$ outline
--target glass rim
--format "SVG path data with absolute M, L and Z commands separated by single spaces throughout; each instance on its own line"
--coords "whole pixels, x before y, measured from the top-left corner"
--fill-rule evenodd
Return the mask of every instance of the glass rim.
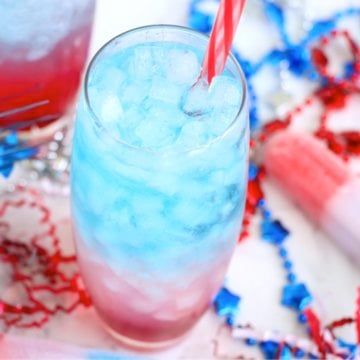
M 182 150 L 175 149 L 171 146 L 163 148 L 159 150 L 154 150 L 131 144 L 113 135 L 111 131 L 102 123 L 102 119 L 94 110 L 91 105 L 90 97 L 88 91 L 88 85 L 90 74 L 95 63 L 98 58 L 106 48 L 118 39 L 131 34 L 147 30 L 170 29 L 185 33 L 191 33 L 209 42 L 209 36 L 201 32 L 185 26 L 169 24 L 155 24 L 153 25 L 146 25 L 130 29 L 113 37 L 100 47 L 93 56 L 86 70 L 83 86 L 86 106 L 88 107 L 91 115 L 95 120 L 98 126 L 112 139 L 116 142 L 137 151 L 155 155 L 177 154 L 188 153 L 204 149 L 219 141 L 229 133 L 235 125 L 246 105 L 247 91 L 245 76 L 240 65 L 236 59 L 232 52 L 230 52 L 227 61 L 231 61 L 234 65 L 236 70 L 240 76 L 242 91 L 242 96 L 238 110 L 233 119 L 222 133 L 206 143 L 194 146 L 188 149 Z M 242 132 L 242 137 L 246 135 Z M 245 124 L 245 130 L 248 126 Z

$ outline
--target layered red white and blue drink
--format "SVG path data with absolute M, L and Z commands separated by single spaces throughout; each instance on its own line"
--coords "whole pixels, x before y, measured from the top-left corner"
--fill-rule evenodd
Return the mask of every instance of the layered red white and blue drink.
M 196 83 L 208 38 L 188 29 L 169 26 L 153 26 L 133 30 L 114 39 L 102 48 L 92 62 L 88 71 L 83 97 L 79 105 L 73 148 L 71 181 L 73 220 L 80 266 L 85 283 L 100 316 L 108 327 L 121 338 L 136 346 L 162 346 L 180 337 L 189 330 L 205 311 L 223 282 L 227 267 L 238 237 L 245 198 L 248 148 L 248 121 L 244 80 L 236 61 L 231 56 L 223 75 L 215 78 L 210 86 Z

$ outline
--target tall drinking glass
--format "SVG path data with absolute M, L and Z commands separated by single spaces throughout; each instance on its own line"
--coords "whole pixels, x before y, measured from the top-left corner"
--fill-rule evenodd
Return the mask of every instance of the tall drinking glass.
M 0 128 L 11 126 L 26 131 L 32 124 L 40 128 L 60 118 L 74 102 L 87 56 L 95 4 L 95 0 L 0 0 L 0 9 Z
M 161 25 L 139 28 L 120 35 L 109 42 L 96 54 L 88 70 L 76 121 L 71 170 L 72 212 L 77 251 L 81 272 L 96 309 L 106 327 L 123 342 L 136 347 L 153 348 L 165 346 L 180 338 L 192 327 L 205 311 L 222 284 L 240 229 L 245 198 L 249 134 L 245 82 L 241 70 L 234 57 L 230 56 L 223 76 L 215 78 L 209 89 L 206 85 L 193 86 L 200 72 L 200 64 L 208 41 L 207 37 L 190 29 L 174 26 Z

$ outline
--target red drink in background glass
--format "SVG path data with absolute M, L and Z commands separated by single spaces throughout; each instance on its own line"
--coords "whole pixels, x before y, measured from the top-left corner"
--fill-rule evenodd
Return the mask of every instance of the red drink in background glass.
M 67 112 L 75 100 L 88 52 L 95 4 L 95 0 L 75 0 L 71 1 L 47 0 L 38 1 L 32 0 L 19 0 L 15 1 L 5 0 L 0 3 L 1 24 L 0 33 L 0 126 L 16 126 L 26 122 L 38 119 L 37 126 L 42 127 L 57 119 Z

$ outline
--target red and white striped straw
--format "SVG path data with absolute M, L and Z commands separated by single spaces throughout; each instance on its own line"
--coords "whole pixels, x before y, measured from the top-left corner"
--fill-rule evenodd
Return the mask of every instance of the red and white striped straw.
M 202 67 L 201 78 L 207 78 L 208 85 L 210 84 L 214 76 L 221 74 L 225 66 L 240 19 L 245 4 L 245 0 L 221 0 L 221 2 L 216 17 L 211 33 L 210 38 L 203 62 Z

